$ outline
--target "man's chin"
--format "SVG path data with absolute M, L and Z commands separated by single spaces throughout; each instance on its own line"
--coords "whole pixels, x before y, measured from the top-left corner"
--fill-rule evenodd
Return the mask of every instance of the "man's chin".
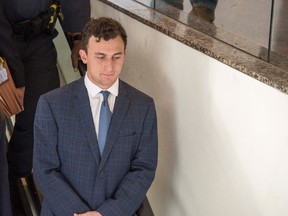
M 102 82 L 102 86 L 106 88 L 104 89 L 108 89 L 109 88 L 114 84 L 116 80 L 115 79 L 112 79 L 108 80 L 104 80 L 106 81 Z

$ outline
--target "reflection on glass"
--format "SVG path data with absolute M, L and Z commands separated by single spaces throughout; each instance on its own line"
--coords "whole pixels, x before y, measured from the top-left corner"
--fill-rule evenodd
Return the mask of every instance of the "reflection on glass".
M 260 5 L 257 1 L 244 0 L 240 1 L 236 0 L 222 0 L 220 1 L 214 0 L 155 0 L 155 9 L 164 14 L 180 21 L 208 35 L 216 38 L 230 44 L 251 54 L 261 58 L 267 60 L 268 56 L 269 31 L 269 27 L 271 8 L 271 2 L 263 1 Z M 200 11 L 197 7 L 201 8 Z
M 193 16 L 196 18 L 200 18 L 207 21 L 211 23 L 214 21 L 215 17 L 215 9 L 217 5 L 218 1 L 219 0 L 190 0 L 190 1 L 192 8 L 191 13 L 190 11 L 189 16 Z M 163 0 L 163 1 L 179 10 L 183 10 L 184 9 L 183 0 Z
M 268 55 L 269 43 L 269 35 L 272 6 L 272 0 L 263 0 L 259 1 L 243 0 L 192 0 L 136 0 L 170 17 L 188 25 L 195 29 L 240 49 L 255 56 L 275 64 L 282 67 L 284 66 L 288 69 L 288 21 L 288 0 L 279 0 L 275 1 L 272 34 L 270 60 Z
M 136 0 L 136 1 L 145 5 L 149 7 L 155 8 L 154 5 L 154 0 Z
M 214 21 L 215 17 L 215 11 L 218 1 L 219 0 L 190 0 L 191 4 L 193 8 L 190 13 L 189 16 L 195 16 L 207 21 L 211 23 Z

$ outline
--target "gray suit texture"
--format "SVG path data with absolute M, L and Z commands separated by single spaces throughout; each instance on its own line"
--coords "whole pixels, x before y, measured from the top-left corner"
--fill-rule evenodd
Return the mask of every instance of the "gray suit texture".
M 157 120 L 155 106 L 153 99 L 121 80 L 119 84 L 119 94 L 116 99 L 105 147 L 102 157 L 100 155 L 87 91 L 82 78 L 63 87 L 42 95 L 38 103 L 34 125 L 34 154 L 33 169 L 36 182 L 44 196 L 41 216 L 73 216 L 73 213 L 82 213 L 93 210 L 97 210 L 104 216 L 132 216 L 140 205 L 144 198 L 154 178 L 157 164 L 158 145 L 157 128 Z

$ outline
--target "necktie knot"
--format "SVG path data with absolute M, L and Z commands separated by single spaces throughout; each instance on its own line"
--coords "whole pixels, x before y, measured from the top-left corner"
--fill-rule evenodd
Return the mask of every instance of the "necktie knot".
M 106 106 L 107 106 L 108 100 L 108 99 L 110 92 L 108 91 L 102 91 L 100 92 L 103 96 L 103 105 Z

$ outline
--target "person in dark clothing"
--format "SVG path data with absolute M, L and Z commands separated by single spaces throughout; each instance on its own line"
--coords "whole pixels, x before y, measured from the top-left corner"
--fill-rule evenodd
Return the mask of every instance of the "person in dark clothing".
M 12 213 L 10 201 L 9 185 L 8 176 L 8 168 L 6 156 L 6 143 L 6 131 L 5 116 L 0 111 L 0 174 L 0 215 L 11 216 L 12 216 Z M 13 42 L 9 39 L 9 32 L 12 32 L 11 27 L 4 13 L 2 2 L 2 0 L 0 0 L 0 25 L 1 29 L 0 34 L 0 56 L 2 57 L 6 57 L 6 55 L 9 50 L 6 45 L 2 41 L 6 41 L 8 46 L 10 45 L 9 42 Z M 13 46 L 9 48 L 13 49 Z M 20 92 L 23 90 L 19 90 Z
M 3 53 L 10 67 L 11 73 L 17 88 L 21 89 L 24 96 L 24 111 L 16 115 L 15 120 L 14 130 L 8 146 L 7 156 L 9 172 L 10 191 L 12 208 L 14 215 L 23 215 L 23 213 L 18 214 L 17 209 L 21 209 L 18 201 L 17 182 L 19 178 L 31 175 L 32 168 L 33 148 L 33 124 L 37 101 L 42 94 L 47 92 L 60 86 L 60 81 L 56 63 L 57 63 L 57 55 L 53 40 L 56 31 L 48 32 L 46 27 L 50 21 L 47 17 L 48 11 L 54 0 L 1 0 L 5 15 L 11 26 L 12 30 L 5 30 L 2 33 L 7 37 L 0 43 L 4 46 Z M 90 19 L 90 0 L 59 0 L 64 17 L 62 25 L 64 30 L 68 35 L 75 36 L 79 35 L 86 22 Z M 78 55 L 81 44 L 78 37 L 73 37 L 77 39 L 73 43 L 74 47 L 72 50 L 72 66 L 77 69 Z M 0 29 L 3 31 L 2 24 L 0 21 Z
M 10 203 L 9 185 L 8 178 L 8 170 L 6 156 L 6 144 L 5 131 L 6 125 L 5 127 L 5 122 L 2 118 L 0 121 L 0 174 L 1 172 L 0 179 L 0 215 L 10 216 L 12 215 Z
M 6 157 L 5 152 L 6 152 L 5 125 L 5 121 L 1 120 L 0 121 L 0 174 L 1 172 L 0 179 L 0 215 L 10 216 L 12 215 L 10 203 L 9 187 L 8 176 L 8 170 Z

